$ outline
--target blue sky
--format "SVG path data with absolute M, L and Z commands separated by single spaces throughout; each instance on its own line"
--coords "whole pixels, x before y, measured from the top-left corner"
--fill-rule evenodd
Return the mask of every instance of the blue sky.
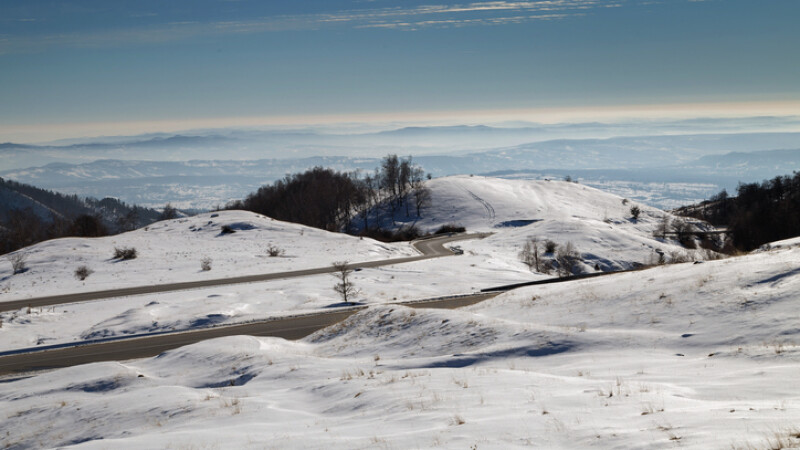
M 332 119 L 457 116 L 460 111 L 480 117 L 480 111 L 555 111 L 700 104 L 735 105 L 740 114 L 749 114 L 748 105 L 775 105 L 785 113 L 800 104 L 800 26 L 800 0 L 579 0 L 460 2 L 441 0 L 315 0 L 301 1 L 195 0 L 79 1 L 3 0 L 0 4 L 0 140 L 53 137 L 71 127 L 89 134 L 112 134 L 124 131 L 126 122 L 157 128 L 158 124 L 215 125 L 253 124 L 252 118 Z M 754 106 L 754 113 L 771 112 Z

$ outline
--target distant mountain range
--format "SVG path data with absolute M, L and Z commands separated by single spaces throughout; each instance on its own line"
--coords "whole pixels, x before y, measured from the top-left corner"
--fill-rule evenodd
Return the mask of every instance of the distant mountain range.
M 666 190 L 663 183 L 677 183 L 703 185 L 702 191 L 686 194 L 683 189 L 666 197 L 643 192 L 636 194 L 617 192 L 658 206 L 669 207 L 702 199 L 725 188 L 733 192 L 738 182 L 757 181 L 800 169 L 800 150 L 781 150 L 709 155 L 690 160 L 688 152 L 658 151 L 653 143 L 645 150 L 628 149 L 601 141 L 584 143 L 579 151 L 573 140 L 552 142 L 460 156 L 423 156 L 413 160 L 434 176 L 472 173 L 517 178 L 538 178 L 570 176 L 588 184 L 614 191 L 610 182 L 623 182 L 636 184 L 641 191 Z M 182 162 L 102 160 L 81 164 L 54 163 L 41 167 L 1 172 L 0 176 L 58 191 L 98 198 L 109 196 L 118 198 L 130 203 L 159 207 L 169 202 L 183 208 L 210 208 L 223 205 L 228 201 L 242 198 L 262 185 L 296 172 L 316 166 L 329 167 L 340 171 L 359 170 L 370 171 L 380 163 L 380 158 L 330 157 L 293 159 L 269 159 L 245 161 L 217 160 L 195 160 Z
M 756 118 L 716 119 L 663 122 L 536 124 L 532 123 L 516 123 L 511 126 L 462 125 L 452 126 L 407 127 L 391 129 L 366 129 L 362 127 L 316 128 L 272 130 L 237 129 L 199 130 L 175 134 L 163 133 L 62 140 L 39 145 L 8 143 L 0 144 L 0 167 L 5 171 L 29 167 L 37 167 L 56 162 L 78 164 L 103 159 L 164 161 L 217 160 L 299 159 L 320 156 L 378 157 L 390 153 L 418 156 L 448 155 L 453 156 L 521 147 L 521 151 L 558 148 L 573 147 L 580 154 L 584 148 L 608 151 L 614 148 L 649 152 L 654 149 L 687 153 L 689 159 L 709 154 L 790 148 L 800 148 L 800 133 L 785 130 L 800 131 L 800 118 Z M 566 163 L 574 163 L 576 159 L 564 156 Z M 553 153 L 547 155 L 553 162 L 545 167 L 554 167 Z M 753 130 L 766 130 L 770 132 L 749 132 Z
M 513 128 L 482 126 L 413 127 L 359 133 L 335 134 L 325 130 L 219 130 L 194 134 L 154 134 L 61 141 L 46 145 L 0 144 L 0 176 L 60 192 L 95 198 L 114 197 L 130 203 L 158 207 L 170 202 L 181 208 L 212 208 L 243 197 L 266 183 L 318 165 L 342 171 L 358 170 L 372 171 L 386 154 L 414 155 L 414 161 L 435 177 L 460 174 L 489 174 L 519 178 L 569 177 L 664 208 L 698 201 L 724 188 L 733 191 L 739 181 L 757 181 L 800 168 L 800 132 L 631 136 L 606 138 L 537 140 L 545 136 L 572 133 L 576 135 L 620 131 L 612 125 L 595 123 L 580 124 L 542 125 L 535 124 Z M 662 125 L 661 131 L 695 127 L 697 123 Z M 713 122 L 715 127 L 743 125 L 750 122 L 732 121 Z M 676 183 L 688 186 L 672 189 Z

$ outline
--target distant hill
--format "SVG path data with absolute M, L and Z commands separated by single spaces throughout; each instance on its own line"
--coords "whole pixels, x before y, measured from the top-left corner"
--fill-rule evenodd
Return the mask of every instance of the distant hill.
M 587 272 L 629 269 L 658 260 L 660 253 L 674 259 L 686 258 L 703 259 L 708 255 L 699 250 L 688 250 L 675 240 L 657 237 L 657 231 L 663 223 L 679 220 L 672 214 L 581 184 L 556 180 L 513 180 L 475 176 L 454 176 L 429 180 L 425 184 L 430 191 L 430 201 L 417 216 L 415 208 L 398 208 L 394 218 L 382 214 L 381 228 L 396 229 L 413 225 L 423 232 L 432 232 L 445 225 L 465 226 L 468 231 L 491 232 L 491 236 L 483 240 L 463 244 L 464 250 L 484 251 L 506 260 L 515 260 L 525 241 L 534 237 L 541 243 L 550 240 L 560 245 L 572 244 L 582 254 L 583 266 L 579 271 Z M 631 211 L 633 205 L 639 208 L 640 216 L 634 220 Z M 697 221 L 697 228 L 708 228 L 710 225 Z
M 0 179 L 0 253 L 4 253 L 42 240 L 76 234 L 76 220 L 82 217 L 93 217 L 104 231 L 114 232 L 138 228 L 158 220 L 161 214 L 156 210 L 129 205 L 115 198 L 94 199 L 62 194 L 9 180 Z

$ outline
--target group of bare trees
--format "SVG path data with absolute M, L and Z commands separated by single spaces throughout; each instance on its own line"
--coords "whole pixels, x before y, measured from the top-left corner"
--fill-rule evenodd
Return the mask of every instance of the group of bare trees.
M 404 213 L 405 217 L 411 217 L 412 207 L 416 216 L 420 216 L 422 208 L 430 204 L 430 191 L 424 184 L 426 174 L 422 168 L 412 163 L 412 157 L 400 158 L 395 155 L 389 155 L 382 159 L 380 167 L 375 169 L 375 173 L 366 175 L 359 184 L 364 193 L 365 201 L 359 210 L 358 214 L 363 222 L 362 229 L 367 230 L 373 227 L 380 227 L 380 223 L 387 218 L 394 221 L 398 215 Z M 371 212 L 376 222 L 371 225 L 369 221 Z
M 549 274 L 554 271 L 561 277 L 565 277 L 573 275 L 578 270 L 581 257 L 579 253 L 571 242 L 562 245 L 558 245 L 554 242 L 550 240 L 542 242 L 537 237 L 531 237 L 524 244 L 519 256 L 521 261 L 530 267 L 532 271 Z
M 332 231 L 372 230 L 378 228 L 388 220 L 393 220 L 400 214 L 411 215 L 412 209 L 418 216 L 430 200 L 430 193 L 424 185 L 425 173 L 420 167 L 414 165 L 411 158 L 398 158 L 395 154 L 384 157 L 379 167 L 372 172 L 364 174 L 360 172 L 338 172 L 328 168 L 315 167 L 304 172 L 288 175 L 270 185 L 263 186 L 243 200 L 229 203 L 226 209 L 243 209 L 263 214 L 276 219 L 298 223 Z

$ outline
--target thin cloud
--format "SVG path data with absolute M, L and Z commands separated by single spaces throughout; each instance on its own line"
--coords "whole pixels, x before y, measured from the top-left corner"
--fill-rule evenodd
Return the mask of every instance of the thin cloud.
M 251 34 L 286 31 L 315 30 L 340 27 L 359 29 L 391 29 L 411 31 L 423 28 L 447 28 L 473 26 L 491 26 L 549 20 L 562 20 L 586 14 L 591 10 L 619 6 L 635 0 L 541 0 L 537 1 L 496 1 L 426 5 L 409 8 L 396 7 L 349 10 L 323 14 L 284 15 L 254 19 L 210 22 L 185 21 L 116 30 L 76 32 L 26 37 L 10 37 L 0 41 L 0 54 L 33 52 L 56 46 L 67 47 L 111 47 L 125 45 L 156 44 L 188 39 L 200 36 L 214 36 L 234 34 Z

